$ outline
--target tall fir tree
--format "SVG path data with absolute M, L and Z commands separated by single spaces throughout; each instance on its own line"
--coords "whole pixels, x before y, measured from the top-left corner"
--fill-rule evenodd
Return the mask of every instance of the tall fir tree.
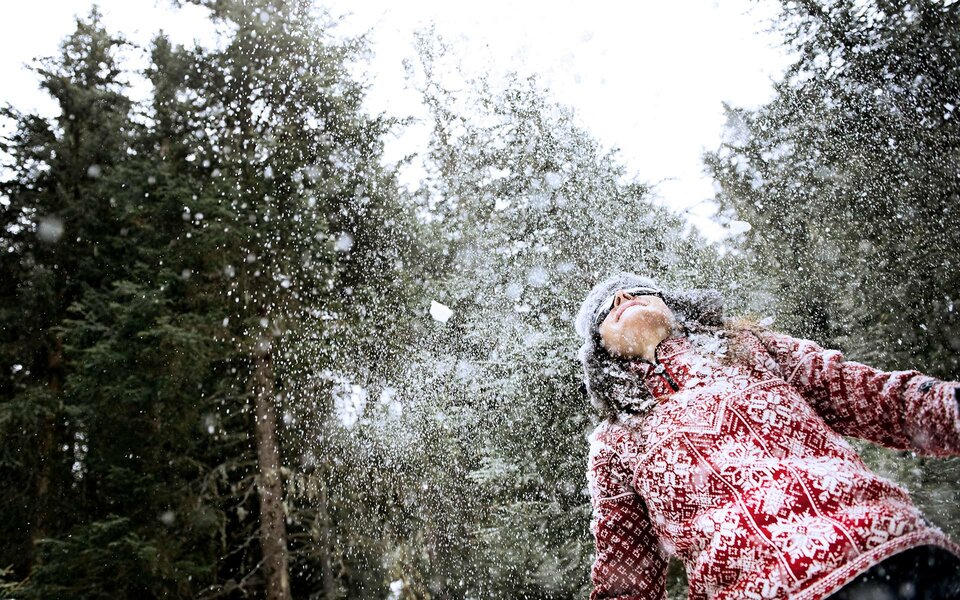
M 5 289 L 18 299 L 16 311 L 4 315 L 5 354 L 21 365 L 5 390 L 3 410 L 11 435 L 3 443 L 11 458 L 4 476 L 36 483 L 20 487 L 23 519 L 7 521 L 16 531 L 4 541 L 5 562 L 13 556 L 14 576 L 27 582 L 17 592 L 25 597 L 190 597 L 191 577 L 200 577 L 214 557 L 213 531 L 190 502 L 188 488 L 199 477 L 190 458 L 200 429 L 199 402 L 209 384 L 207 366 L 215 346 L 196 318 L 191 320 L 179 274 L 162 263 L 169 242 L 185 224 L 165 184 L 163 169 L 150 157 L 143 125 L 133 114 L 116 52 L 128 44 L 104 31 L 95 8 L 61 47 L 61 54 L 44 61 L 38 71 L 43 85 L 59 103 L 60 115 L 52 122 L 8 108 L 5 113 L 18 125 L 5 147 L 14 165 L 13 177 L 2 184 L 8 201 L 4 231 L 12 285 Z M 31 426 L 22 426 L 34 414 L 42 417 Z
M 757 110 L 730 108 L 727 141 L 705 159 L 720 187 L 718 200 L 728 214 L 753 224 L 742 241 L 759 271 L 778 282 L 781 323 L 792 332 L 844 350 L 848 357 L 888 370 L 915 369 L 946 380 L 960 379 L 960 272 L 958 211 L 960 144 L 960 5 L 930 1 L 907 3 L 803 0 L 784 4 L 778 26 L 796 57 L 771 102 Z M 956 460 L 917 459 L 904 452 L 892 453 L 861 445 L 873 467 L 909 487 L 937 523 L 955 535 L 960 534 Z
M 153 43 L 146 75 L 154 88 L 148 105 L 130 108 L 113 50 L 122 43 L 103 30 L 96 9 L 40 74 L 63 110 L 55 122 L 5 109 L 17 127 L 4 146 L 14 175 L 3 182 L 4 272 L 15 285 L 5 289 L 3 355 L 12 367 L 2 379 L 3 478 L 11 483 L 9 533 L 0 550 L 9 594 L 25 597 L 164 597 L 335 596 L 353 583 L 339 566 L 350 554 L 336 541 L 326 489 L 336 474 L 338 449 L 325 433 L 333 417 L 331 372 L 369 378 L 391 367 L 381 358 L 402 344 L 417 236 L 413 213 L 397 191 L 393 174 L 380 165 L 381 138 L 393 123 L 362 112 L 362 86 L 350 78 L 347 65 L 362 49 L 358 41 L 336 42 L 326 33 L 329 22 L 309 2 L 206 2 L 212 18 L 229 24 L 221 49 L 175 47 L 162 34 Z M 329 500 L 352 507 L 353 496 Z
M 755 302 L 736 287 L 746 279 L 737 257 L 721 257 L 676 216 L 654 203 L 650 189 L 629 175 L 615 151 L 606 151 L 579 126 L 570 111 L 553 103 L 535 80 L 513 75 L 497 82 L 490 76 L 445 86 L 445 74 L 459 71 L 442 58 L 452 53 L 426 33 L 420 41 L 422 69 L 414 69 L 434 128 L 419 196 L 434 231 L 432 270 L 423 311 L 432 304 L 435 320 L 425 322 L 420 341 L 408 350 L 395 398 L 402 408 L 385 431 L 367 428 L 401 478 L 379 477 L 380 483 L 394 488 L 406 537 L 395 540 L 389 571 L 412 597 L 562 598 L 586 594 L 593 547 L 588 528 L 590 510 L 585 478 L 586 436 L 595 424 L 582 392 L 573 317 L 591 285 L 614 271 L 628 270 L 654 276 L 664 284 L 680 287 L 717 287 L 729 293 L 732 310 L 741 310 Z M 670 575 L 674 595 L 684 593 L 682 565 L 674 563 Z
M 113 211 L 102 172 L 111 169 L 128 144 L 124 131 L 130 106 L 113 54 L 122 41 L 110 38 L 98 25 L 99 13 L 93 11 L 88 22 L 78 22 L 77 31 L 61 44 L 60 55 L 43 61 L 33 69 L 40 75 L 42 87 L 58 102 L 61 113 L 53 123 L 37 115 L 23 114 L 8 105 L 1 114 L 13 122 L 14 132 L 3 144 L 11 177 L 3 182 L 3 268 L 4 272 L 3 349 L 6 367 L 3 372 L 5 443 L 4 473 L 13 485 L 4 521 L 5 537 L 13 542 L 6 546 L 2 561 L 23 574 L 34 561 L 34 542 L 74 524 L 69 500 L 85 484 L 73 470 L 76 455 L 86 453 L 86 434 L 79 420 L 89 407 L 65 399 L 69 370 L 63 326 L 72 305 L 92 290 L 102 289 L 115 274 L 117 257 L 101 245 L 106 232 L 117 234 L 105 222 Z
M 331 399 L 336 377 L 370 378 L 385 368 L 383 357 L 404 340 L 404 320 L 416 239 L 413 215 L 397 191 L 394 175 L 381 165 L 382 139 L 393 123 L 362 112 L 363 87 L 348 76 L 349 64 L 363 47 L 360 41 L 335 42 L 325 29 L 332 23 L 309 2 L 206 2 L 214 18 L 234 25 L 235 32 L 225 49 L 196 58 L 195 92 L 205 100 L 201 119 L 215 136 L 209 155 L 196 157 L 209 162 L 212 186 L 233 218 L 227 225 L 237 240 L 237 248 L 223 255 L 233 279 L 227 296 L 238 301 L 230 333 L 250 359 L 245 375 L 252 378 L 256 450 L 259 464 L 261 545 L 271 597 L 285 597 L 291 568 L 300 573 L 293 590 L 333 597 L 350 581 L 337 575 L 335 565 L 345 559 L 332 540 L 333 503 L 354 503 L 355 497 L 331 498 L 325 490 L 338 469 L 333 457 L 349 450 L 327 433 L 334 415 Z M 280 473 L 303 467 L 310 471 L 284 482 Z M 285 547 L 287 525 L 296 537 Z

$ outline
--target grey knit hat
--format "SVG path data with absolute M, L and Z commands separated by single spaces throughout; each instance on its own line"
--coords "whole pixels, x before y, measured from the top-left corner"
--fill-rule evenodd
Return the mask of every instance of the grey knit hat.
M 604 415 L 611 418 L 622 412 L 638 414 L 648 410 L 656 403 L 637 375 L 627 369 L 628 360 L 610 355 L 601 344 L 599 329 L 595 317 L 600 304 L 620 289 L 642 286 L 661 290 L 665 304 L 671 309 L 684 335 L 723 327 L 723 297 L 715 290 L 698 289 L 677 291 L 662 288 L 653 279 L 626 272 L 622 272 L 606 279 L 594 286 L 585 299 L 575 319 L 574 326 L 583 343 L 578 352 L 578 357 L 583 365 L 585 390 L 593 406 Z

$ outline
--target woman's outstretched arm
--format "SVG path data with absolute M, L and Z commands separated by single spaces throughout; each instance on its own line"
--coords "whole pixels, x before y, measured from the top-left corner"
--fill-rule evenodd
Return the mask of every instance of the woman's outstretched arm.
M 599 441 L 595 437 L 591 439 L 591 449 L 588 464 L 588 478 L 593 514 L 590 528 L 595 540 L 596 558 L 591 571 L 593 587 L 590 600 L 610 599 L 623 600 L 663 600 L 666 596 L 666 572 L 668 560 L 653 529 L 643 501 L 633 490 L 630 483 L 631 475 L 613 449 Z
M 815 342 L 765 330 L 756 333 L 778 365 L 784 379 L 795 388 L 832 428 L 841 434 L 868 440 L 889 448 L 914 451 L 922 455 L 943 457 L 960 455 L 960 382 L 939 380 L 914 370 L 885 372 L 855 361 L 845 361 L 841 352 L 822 348 Z

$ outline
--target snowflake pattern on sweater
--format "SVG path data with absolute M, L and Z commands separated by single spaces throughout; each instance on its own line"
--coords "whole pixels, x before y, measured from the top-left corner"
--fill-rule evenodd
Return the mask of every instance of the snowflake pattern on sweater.
M 936 544 L 960 555 L 960 548 L 918 511 L 903 488 L 872 473 L 841 435 L 860 437 L 888 447 L 939 457 L 960 455 L 960 421 L 957 398 L 958 382 L 943 382 L 914 371 L 884 372 L 843 358 L 838 350 L 824 350 L 814 342 L 768 331 L 740 333 L 751 358 L 736 366 L 721 365 L 706 345 L 686 337 L 667 338 L 657 347 L 657 358 L 667 373 L 657 373 L 650 364 L 638 361 L 632 365 L 657 401 L 648 412 L 602 423 L 592 434 L 587 476 L 592 502 L 596 558 L 591 573 L 594 586 L 590 599 L 663 600 L 668 558 L 678 556 L 687 570 L 690 600 L 777 599 L 821 600 L 886 557 L 919 545 Z M 668 386 L 668 375 L 679 387 Z

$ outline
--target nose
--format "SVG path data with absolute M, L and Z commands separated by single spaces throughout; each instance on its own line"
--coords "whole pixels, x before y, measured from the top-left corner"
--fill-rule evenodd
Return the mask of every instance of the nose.
M 623 290 L 617 292 L 614 300 L 613 307 L 614 308 L 618 307 L 621 303 L 635 298 L 636 297 Z

